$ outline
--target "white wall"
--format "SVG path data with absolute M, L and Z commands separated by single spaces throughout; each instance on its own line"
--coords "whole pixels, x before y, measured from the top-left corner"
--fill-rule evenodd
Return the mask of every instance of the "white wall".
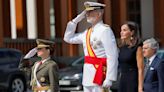
M 17 38 L 16 25 L 16 10 L 15 12 L 16 9 L 15 4 L 15 0 L 10 0 L 10 11 L 11 25 L 11 37 L 12 39 L 16 39 Z
M 28 39 L 36 39 L 37 37 L 37 29 L 36 20 L 37 22 L 36 17 L 36 0 L 26 0 L 26 4 L 27 14 L 27 33 Z
M 153 8 L 153 0 L 141 0 L 141 23 L 142 29 L 141 27 L 142 33 L 143 40 L 144 39 L 148 39 L 146 38 L 154 37 L 154 20 L 153 11 L 154 13 Z

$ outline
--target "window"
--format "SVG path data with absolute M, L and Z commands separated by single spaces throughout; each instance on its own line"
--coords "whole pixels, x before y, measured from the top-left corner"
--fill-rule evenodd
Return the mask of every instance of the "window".
M 51 37 L 49 38 L 54 39 L 55 37 L 55 13 L 54 4 L 54 0 L 50 0 L 50 35 Z
M 139 26 L 139 30 L 140 30 L 139 34 L 141 35 L 141 12 L 140 8 L 141 6 L 140 2 L 142 1 L 138 0 L 127 0 L 127 15 L 128 21 L 132 21 L 136 22 Z

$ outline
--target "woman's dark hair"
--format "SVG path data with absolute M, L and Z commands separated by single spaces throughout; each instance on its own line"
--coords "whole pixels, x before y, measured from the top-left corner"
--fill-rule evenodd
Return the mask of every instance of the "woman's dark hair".
M 139 38 L 140 37 L 139 34 L 139 27 L 137 23 L 130 21 L 126 22 L 128 23 L 124 23 L 127 24 L 128 28 L 129 26 L 130 31 L 133 31 L 134 33 L 132 36 L 135 38 Z
M 49 46 L 51 47 L 47 47 L 45 48 L 50 50 L 50 55 L 53 55 L 54 54 L 54 50 L 53 46 Z
M 133 34 L 131 38 L 131 41 L 132 45 L 128 47 L 132 47 L 140 42 L 140 38 L 139 40 L 140 36 L 139 31 L 139 27 L 137 23 L 130 21 L 126 22 L 122 25 L 127 25 L 130 31 L 134 33 Z M 124 41 L 121 41 L 121 38 L 118 44 L 120 48 L 121 47 L 125 45 L 126 45 L 128 44 Z

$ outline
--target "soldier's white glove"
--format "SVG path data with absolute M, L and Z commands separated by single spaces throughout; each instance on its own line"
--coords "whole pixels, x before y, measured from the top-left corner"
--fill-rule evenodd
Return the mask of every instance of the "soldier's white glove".
M 102 87 L 106 88 L 110 88 L 112 85 L 112 81 L 105 79 L 103 83 Z
M 78 15 L 76 15 L 78 16 L 71 21 L 74 22 L 76 24 L 81 21 L 81 20 L 85 18 L 86 10 L 83 11 L 83 12 Z
M 24 59 L 28 59 L 34 56 L 37 52 L 37 48 L 34 48 L 28 52 L 24 57 Z

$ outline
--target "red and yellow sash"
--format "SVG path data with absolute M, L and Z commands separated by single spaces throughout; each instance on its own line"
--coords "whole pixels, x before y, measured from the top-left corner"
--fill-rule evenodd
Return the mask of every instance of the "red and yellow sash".
M 93 64 L 96 70 L 96 74 L 95 74 L 93 82 L 99 85 L 102 85 L 104 78 L 105 80 L 105 77 L 106 73 L 105 75 L 106 67 L 106 58 L 97 58 L 97 57 L 92 48 L 90 42 L 90 38 L 92 30 L 92 28 L 90 28 L 87 33 L 86 38 L 86 42 L 88 54 L 88 56 L 85 56 L 85 63 Z
M 96 56 L 91 46 L 90 42 L 90 38 L 92 30 L 92 28 L 89 28 L 89 29 L 86 36 L 86 40 L 87 50 L 90 57 L 96 57 Z

